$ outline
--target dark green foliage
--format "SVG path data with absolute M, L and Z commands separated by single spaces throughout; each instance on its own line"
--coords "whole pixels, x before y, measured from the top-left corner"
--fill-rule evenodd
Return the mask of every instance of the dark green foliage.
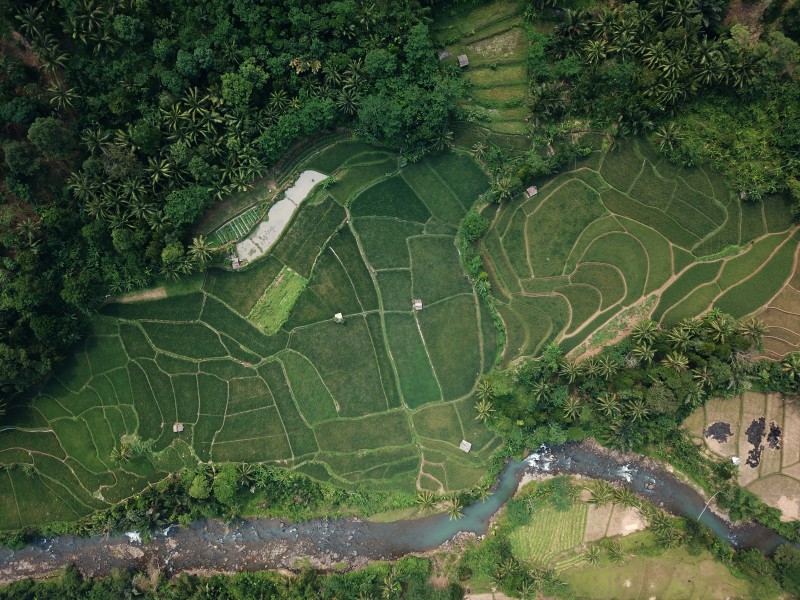
M 399 600 L 460 600 L 465 592 L 458 584 L 452 584 L 446 589 L 435 589 L 429 582 L 431 564 L 428 559 L 406 557 L 395 564 L 377 563 L 361 570 L 338 574 L 304 570 L 297 576 L 290 577 L 272 572 L 253 572 L 205 577 L 184 574 L 172 579 L 164 579 L 145 591 L 139 582 L 146 577 L 145 573 L 117 570 L 110 577 L 103 579 L 84 578 L 74 566 L 68 567 L 60 577 L 36 583 L 31 580 L 20 581 L 0 590 L 2 600 L 17 600 L 22 598 L 91 600 L 137 596 L 147 599 L 168 597 L 177 600 L 186 600 L 203 597 L 225 600 L 240 598 L 268 598 L 276 600 L 288 600 L 317 597 L 332 598 L 381 597 L 387 587 L 386 581 L 396 582 L 395 592 L 390 597 Z
M 96 7 L 88 18 L 81 3 L 16 6 L 4 2 L 2 36 L 19 35 L 2 50 L 3 78 L 0 94 L 3 157 L 0 179 L 4 181 L 0 210 L 0 277 L 4 290 L 0 306 L 0 396 L 10 397 L 46 377 L 77 340 L 104 297 L 147 286 L 159 274 L 171 279 L 206 267 L 201 253 L 187 251 L 197 233 L 189 229 L 212 202 L 248 189 L 298 140 L 326 128 L 353 123 L 368 139 L 403 146 L 410 155 L 421 155 L 443 138 L 461 88 L 460 79 L 440 68 L 421 10 L 411 5 L 383 4 L 359 19 L 360 7 L 351 2 L 323 2 L 304 7 L 293 0 L 271 0 L 261 5 L 244 7 L 221 0 L 199 10 L 192 2 L 172 3 L 167 11 L 145 2 Z M 297 250 L 297 270 L 307 277 L 321 241 L 299 230 L 310 247 Z M 343 214 L 332 210 L 321 222 L 326 237 Z M 27 50 L 25 65 L 17 57 L 16 43 Z

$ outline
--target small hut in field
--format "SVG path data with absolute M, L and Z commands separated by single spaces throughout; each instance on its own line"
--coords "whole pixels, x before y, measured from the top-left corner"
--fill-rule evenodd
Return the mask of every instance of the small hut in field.
M 469 64 L 469 60 L 466 54 L 462 54 L 458 56 L 459 67 L 463 68 L 467 67 Z

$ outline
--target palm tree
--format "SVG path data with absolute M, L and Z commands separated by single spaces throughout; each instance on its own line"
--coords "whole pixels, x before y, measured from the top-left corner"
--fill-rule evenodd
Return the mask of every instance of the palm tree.
M 479 401 L 475 404 L 475 408 L 477 413 L 475 419 L 483 422 L 487 422 L 492 416 L 494 409 L 491 403 L 488 399 L 484 399 Z
M 638 506 L 640 503 L 635 494 L 629 489 L 625 487 L 620 487 L 614 489 L 614 503 L 627 507 Z
M 81 137 L 81 142 L 91 154 L 95 154 L 108 146 L 111 142 L 111 136 L 108 132 L 97 127 L 93 127 L 82 130 Z
M 117 464 L 124 463 L 131 459 L 132 453 L 131 449 L 127 444 L 123 444 L 118 447 L 114 447 L 110 453 L 110 457 L 111 461 Z
M 29 6 L 15 15 L 15 19 L 20 23 L 19 28 L 24 35 L 30 39 L 41 34 L 44 23 L 44 17 L 42 12 L 37 6 Z
M 650 343 L 643 342 L 636 345 L 631 351 L 631 355 L 641 362 L 648 364 L 652 361 L 655 355 L 655 351 Z
M 464 515 L 462 508 L 461 502 L 458 498 L 454 498 L 450 500 L 447 510 L 450 520 L 456 520 L 461 519 Z
M 738 328 L 740 335 L 755 345 L 760 345 L 767 330 L 765 323 L 759 319 L 755 318 L 752 318 L 745 321 L 740 322 Z
M 340 110 L 344 114 L 350 116 L 355 115 L 360 104 L 360 97 L 356 88 L 351 87 L 340 90 L 336 98 L 335 103 L 336 108 Z
M 600 371 L 600 366 L 597 357 L 591 357 L 579 364 L 583 373 L 590 377 L 597 377 Z
M 148 165 L 145 169 L 145 173 L 149 179 L 151 186 L 153 187 L 170 179 L 174 174 L 173 166 L 170 160 L 166 158 L 160 160 L 150 157 L 148 159 Z
M 589 546 L 584 554 L 584 558 L 588 564 L 593 565 L 597 565 L 600 560 L 600 547 L 594 544 Z
M 46 88 L 51 95 L 50 104 L 54 106 L 59 110 L 64 110 L 68 108 L 73 108 L 80 98 L 79 94 L 75 90 L 74 88 L 67 88 L 61 81 L 57 81 Z
M 607 552 L 610 560 L 615 563 L 618 563 L 622 561 L 624 557 L 621 549 L 618 542 L 614 541 L 614 542 L 608 544 L 607 548 Z
M 781 364 L 781 369 L 788 379 L 793 382 L 796 380 L 800 379 L 800 352 L 795 352 L 787 355 Z
M 628 402 L 626 408 L 625 412 L 631 421 L 642 421 L 648 416 L 649 412 L 644 400 L 639 397 Z
M 508 175 L 502 175 L 497 177 L 492 181 L 491 188 L 494 193 L 498 203 L 502 202 L 511 198 L 513 193 L 513 182 Z
M 600 40 L 589 40 L 583 48 L 586 62 L 590 65 L 596 65 L 606 58 L 606 45 L 604 41 Z
M 678 326 L 672 328 L 666 335 L 667 340 L 672 347 L 681 352 L 685 351 L 691 341 L 691 333 L 685 328 Z
M 592 498 L 588 502 L 599 505 L 601 506 L 613 501 L 614 497 L 614 487 L 607 482 L 603 481 L 599 481 L 591 491 Z
M 476 160 L 481 161 L 484 157 L 488 148 L 484 142 L 478 140 L 472 147 L 471 152 L 473 156 L 474 156 Z
M 692 370 L 693 379 L 698 382 L 702 386 L 707 386 L 711 385 L 713 378 L 711 373 L 706 365 L 702 366 Z
M 561 365 L 559 369 L 559 373 L 561 376 L 566 377 L 569 384 L 573 384 L 577 377 L 580 373 L 580 369 L 579 365 L 569 360 L 564 360 Z
M 634 327 L 631 332 L 631 338 L 638 344 L 645 342 L 645 343 L 652 344 L 655 340 L 659 330 L 659 326 L 655 321 L 649 320 L 643 320 Z
M 491 496 L 491 488 L 489 484 L 484 482 L 478 485 L 475 490 L 479 499 L 484 502 Z
M 612 417 L 619 412 L 619 402 L 616 394 L 603 393 L 597 399 L 597 407 L 600 413 L 608 417 Z
M 705 396 L 705 392 L 701 383 L 697 383 L 690 387 L 687 391 L 683 401 L 683 403 L 692 407 L 695 407 L 701 404 L 703 399 Z
M 434 493 L 426 490 L 418 492 L 416 496 L 416 503 L 425 511 L 432 509 L 435 504 L 436 500 Z
M 617 372 L 619 368 L 619 363 L 612 357 L 608 355 L 603 355 L 598 361 L 599 375 L 608 382 Z
M 548 398 L 550 396 L 551 390 L 549 384 L 544 380 L 538 380 L 532 384 L 531 388 L 531 392 L 534 399 L 538 402 Z
M 700 13 L 696 0 L 673 0 L 667 8 L 665 12 L 665 23 L 669 26 L 678 29 L 682 28 L 695 16 Z
M 209 260 L 213 253 L 212 249 L 204 236 L 201 235 L 194 238 L 188 250 L 189 254 L 194 261 L 201 264 L 205 264 Z
M 487 400 L 492 401 L 495 397 L 495 391 L 492 382 L 484 378 L 482 378 L 479 382 L 476 389 L 476 394 L 480 400 Z
M 659 150 L 663 152 L 672 152 L 676 150 L 683 137 L 680 127 L 675 122 L 671 122 L 661 127 L 655 132 L 655 138 L 657 142 Z
M 734 326 L 731 317 L 715 309 L 706 316 L 704 324 L 711 339 L 723 345 L 734 332 Z
M 577 419 L 581 411 L 581 403 L 580 398 L 574 395 L 570 395 L 564 400 L 563 410 L 564 418 L 569 421 L 573 421 Z
M 684 371 L 688 369 L 689 361 L 685 355 L 677 351 L 672 351 L 665 356 L 662 361 L 663 364 L 668 367 L 678 371 Z
M 209 112 L 210 95 L 206 94 L 202 94 L 196 86 L 194 86 L 188 89 L 181 100 L 181 104 L 182 114 L 187 116 L 193 121 L 199 117 L 204 115 Z
M 87 173 L 83 171 L 71 174 L 68 180 L 67 188 L 77 200 L 84 203 L 96 197 L 100 187 L 98 183 L 92 179 Z

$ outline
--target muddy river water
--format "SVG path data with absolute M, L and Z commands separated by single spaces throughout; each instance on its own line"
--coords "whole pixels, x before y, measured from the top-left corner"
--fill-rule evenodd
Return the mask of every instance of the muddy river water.
M 355 518 L 323 519 L 293 524 L 279 519 L 253 518 L 229 526 L 217 520 L 198 521 L 185 528 L 172 527 L 155 535 L 144 545 L 133 535 L 85 538 L 69 536 L 39 540 L 19 550 L 0 548 L 0 583 L 41 575 L 73 563 L 86 575 L 105 576 L 115 568 L 139 568 L 156 567 L 169 573 L 249 570 L 293 568 L 308 564 L 318 568 L 359 567 L 370 561 L 396 559 L 408 553 L 430 551 L 462 532 L 484 535 L 491 518 L 516 491 L 523 474 L 562 473 L 607 480 L 627 486 L 638 495 L 675 514 L 698 519 L 735 547 L 755 547 L 770 553 L 787 540 L 759 525 L 733 526 L 705 506 L 706 502 L 695 490 L 661 467 L 648 461 L 600 451 L 586 442 L 539 450 L 523 461 L 511 462 L 502 474 L 493 494 L 484 502 L 480 501 L 466 508 L 462 519 L 451 521 L 445 513 L 410 521 L 375 523 Z

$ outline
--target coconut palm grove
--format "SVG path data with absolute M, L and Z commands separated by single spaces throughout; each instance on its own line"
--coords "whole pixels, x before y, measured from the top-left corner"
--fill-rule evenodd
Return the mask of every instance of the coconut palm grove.
M 800 3 L 784 0 L 399 0 L 256 0 L 0 0 L 0 598 L 272 598 L 279 599 L 788 598 L 800 596 L 800 147 Z

